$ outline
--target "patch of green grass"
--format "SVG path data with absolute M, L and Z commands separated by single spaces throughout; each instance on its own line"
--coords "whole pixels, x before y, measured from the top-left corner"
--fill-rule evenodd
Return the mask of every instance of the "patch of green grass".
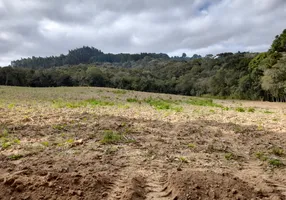
M 268 158 L 265 154 L 264 152 L 256 152 L 255 154 L 256 158 L 257 158 L 262 161 L 264 161 L 268 160 Z
M 197 146 L 196 145 L 191 143 L 189 145 L 188 143 L 188 148 L 193 149 Z
M 111 106 L 115 105 L 113 102 L 103 101 L 95 99 L 89 99 L 85 101 L 87 102 L 87 103 L 93 106 Z
M 179 157 L 179 160 L 183 163 L 189 163 L 189 161 L 184 157 Z
M 220 107 L 222 108 L 223 106 L 219 104 L 215 103 L 214 103 L 212 99 L 202 99 L 196 98 L 192 98 L 190 99 L 185 103 L 197 106 L 201 106 L 216 107 Z
M 11 103 L 8 105 L 8 109 L 13 109 L 15 106 L 15 104 Z
M 3 149 L 7 149 L 12 146 L 15 145 L 16 145 L 20 144 L 20 140 L 16 138 L 9 134 L 8 130 L 6 129 L 4 129 L 0 135 L 0 147 Z
M 112 93 L 117 94 L 126 94 L 128 92 L 124 90 L 113 90 Z
M 60 131 L 67 131 L 67 124 L 55 124 L 57 125 L 52 125 L 52 128 Z
M 127 100 L 126 101 L 130 103 L 135 103 L 140 102 L 138 99 L 134 98 L 127 98 Z
M 273 114 L 274 112 L 267 110 L 263 112 L 266 114 Z
M 250 108 L 249 107 L 247 111 L 253 113 L 255 112 L 255 108 L 251 107 Z
M 47 141 L 45 141 L 41 142 L 42 145 L 46 147 L 49 147 L 50 145 L 51 144 Z
M 238 112 L 245 112 L 245 109 L 241 107 L 238 107 L 234 109 Z
M 104 135 L 101 141 L 99 141 L 103 144 L 114 144 L 119 142 L 123 139 L 122 135 L 121 135 L 116 132 L 114 132 L 110 130 L 106 130 L 105 132 L 104 130 Z
M 284 150 L 282 148 L 278 147 L 274 147 L 272 150 L 272 154 L 276 155 L 277 156 L 283 156 L 284 154 Z
M 18 160 L 24 157 L 23 155 L 19 154 L 15 154 L 8 156 L 8 159 L 13 160 Z
M 277 168 L 284 166 L 284 163 L 279 159 L 275 158 L 271 158 L 271 160 L 270 158 L 268 162 L 270 166 Z
M 158 99 L 154 99 L 150 97 L 144 100 L 144 101 L 150 105 L 151 106 L 158 110 L 172 110 L 178 112 L 182 112 L 183 108 L 179 106 L 173 106 L 174 102 L 170 100 Z
M 226 153 L 225 156 L 224 156 L 226 160 L 234 160 L 235 159 L 235 155 L 232 153 Z

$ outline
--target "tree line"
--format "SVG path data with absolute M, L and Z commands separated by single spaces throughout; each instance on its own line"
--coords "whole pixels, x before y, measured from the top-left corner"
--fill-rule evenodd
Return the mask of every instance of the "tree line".
M 87 47 L 70 51 L 68 55 L 64 56 L 62 55 L 55 58 L 65 60 L 68 56 L 72 64 L 59 63 L 59 65 L 51 64 L 51 58 L 45 58 L 39 61 L 40 64 L 36 65 L 36 59 L 29 64 L 23 64 L 21 60 L 12 62 L 12 66 L 0 68 L 0 85 L 6 85 L 40 87 L 75 86 L 88 86 L 109 87 L 141 91 L 202 96 L 206 95 L 230 98 L 258 100 L 277 101 L 286 102 L 286 30 L 284 30 L 281 35 L 277 36 L 270 47 L 269 51 L 262 53 L 239 52 L 235 53 L 222 53 L 215 56 L 209 55 L 203 57 L 189 58 L 184 54 L 180 57 L 175 57 L 171 58 L 165 54 L 105 54 L 98 50 L 93 48 Z

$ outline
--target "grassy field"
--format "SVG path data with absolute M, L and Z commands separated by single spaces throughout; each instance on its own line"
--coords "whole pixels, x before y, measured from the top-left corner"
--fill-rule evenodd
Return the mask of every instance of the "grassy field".
M 286 104 L 265 102 L 208 99 L 192 97 L 131 91 L 103 88 L 74 87 L 48 88 L 28 88 L 0 86 L 0 199 L 146 199 L 286 199 L 286 193 L 286 146 Z

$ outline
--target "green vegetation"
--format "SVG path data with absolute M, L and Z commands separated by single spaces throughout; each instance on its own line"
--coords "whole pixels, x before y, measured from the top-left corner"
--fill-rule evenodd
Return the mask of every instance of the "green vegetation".
M 268 164 L 269 162 L 270 166 L 277 168 L 284 166 L 284 163 L 279 159 L 275 158 L 271 158 L 270 160 L 269 158 Z
M 234 160 L 236 156 L 232 153 L 226 153 L 225 156 L 224 156 L 226 160 Z
M 105 132 L 104 130 L 104 135 L 101 141 L 102 144 L 114 144 L 119 142 L 123 140 L 123 138 L 121 134 L 119 134 L 116 132 L 110 130 L 106 130 Z
M 255 112 L 255 108 L 250 107 L 250 109 L 249 107 L 247 111 L 253 113 Z
M 81 101 L 70 102 L 62 101 L 53 101 L 53 106 L 57 108 L 78 108 L 90 106 L 113 106 L 114 104 L 113 102 L 103 101 L 95 99 L 87 99 L 89 100 Z
M 19 154 L 15 154 L 8 156 L 8 159 L 13 160 L 18 160 L 24 157 L 23 155 Z
M 132 103 L 141 102 L 136 98 L 127 98 L 126 101 L 130 103 Z
M 223 106 L 219 104 L 214 103 L 212 99 L 202 99 L 196 98 L 192 98 L 188 100 L 187 103 L 192 105 L 199 106 L 203 106 L 216 107 L 220 107 L 222 108 Z
M 261 152 L 258 152 L 255 154 L 256 158 L 257 158 L 262 161 L 264 161 L 268 160 L 268 157 L 264 154 L 266 153 Z
M 0 135 L 0 148 L 5 149 L 6 149 L 14 145 L 20 144 L 20 140 L 16 138 L 10 134 L 9 133 L 7 129 L 4 129 Z
M 238 107 L 234 109 L 238 112 L 245 112 L 245 109 L 241 107 Z
M 191 149 L 193 149 L 197 146 L 196 145 L 191 143 L 189 145 L 188 143 L 188 147 Z
M 132 54 L 106 54 L 92 47 L 84 47 L 72 50 L 66 55 L 56 56 L 43 58 L 39 57 L 35 57 L 12 61 L 12 66 L 0 68 L 0 85 L 39 87 L 74 86 L 92 86 L 118 88 L 120 89 L 112 92 L 118 94 L 125 94 L 127 90 L 179 94 L 195 96 L 214 96 L 222 98 L 227 98 L 274 101 L 285 102 L 286 80 L 286 50 L 285 46 L 286 36 L 286 28 L 280 35 L 276 36 L 268 52 L 260 53 L 241 52 L 235 53 L 221 53 L 214 56 L 207 56 L 203 57 L 196 55 L 189 57 L 185 56 L 172 58 L 165 54 L 154 54 L 150 53 Z M 75 108 L 86 106 L 86 102 L 59 102 L 55 105 L 61 107 Z M 220 107 L 210 101 L 204 100 L 191 99 L 189 103 L 195 105 Z M 166 104 L 158 107 L 165 109 L 169 107 Z
M 174 106 L 175 102 L 174 102 L 170 100 L 158 99 L 154 99 L 150 97 L 148 97 L 150 98 L 143 100 L 151 106 L 158 110 L 172 110 L 177 112 L 181 112 L 183 109 L 182 107 L 178 106 Z
M 277 156 L 283 156 L 284 154 L 284 150 L 282 148 L 278 147 L 274 147 L 272 150 L 272 153 Z

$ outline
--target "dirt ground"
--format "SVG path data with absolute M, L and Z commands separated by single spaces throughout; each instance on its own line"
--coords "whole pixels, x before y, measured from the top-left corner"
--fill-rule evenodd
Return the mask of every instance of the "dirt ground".
M 152 200 L 239 199 L 269 199 L 273 200 L 286 199 L 286 104 L 280 103 L 222 100 L 213 100 L 221 106 L 191 105 L 184 102 L 191 97 L 125 91 L 102 88 L 44 88 L 40 89 L 5 87 L 1 86 L 0 91 L 0 200 L 74 199 L 95 199 Z M 175 106 L 181 106 L 181 110 L 158 109 L 142 100 L 148 97 L 173 100 Z M 88 99 L 97 99 L 96 105 L 78 104 Z M 127 99 L 139 99 L 137 103 Z

